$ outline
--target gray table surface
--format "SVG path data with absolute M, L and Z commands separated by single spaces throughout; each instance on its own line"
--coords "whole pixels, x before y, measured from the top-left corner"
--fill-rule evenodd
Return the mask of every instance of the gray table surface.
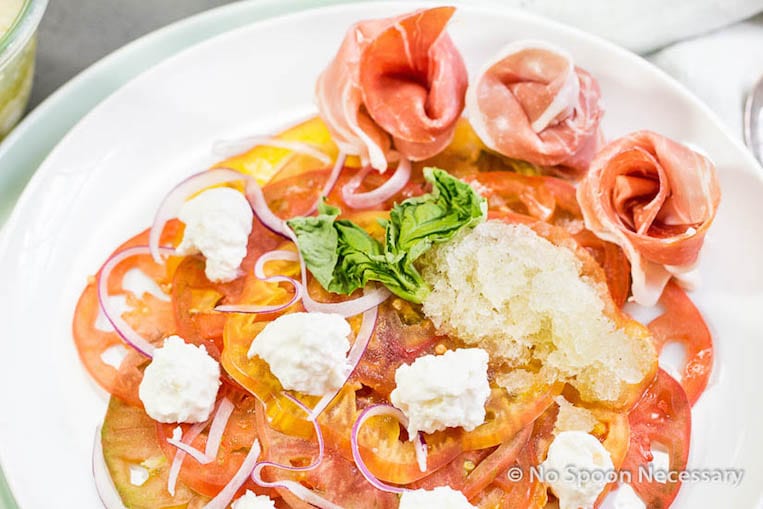
M 37 67 L 30 105 L 30 109 L 34 107 L 67 81 L 99 59 L 138 37 L 175 21 L 206 10 L 229 3 L 234 0 L 51 0 L 39 30 Z

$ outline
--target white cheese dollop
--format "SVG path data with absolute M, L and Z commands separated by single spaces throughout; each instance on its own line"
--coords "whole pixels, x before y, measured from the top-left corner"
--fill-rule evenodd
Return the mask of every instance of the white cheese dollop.
M 348 337 L 351 333 L 351 326 L 340 314 L 314 313 L 295 313 L 283 315 L 266 325 L 253 341 L 248 352 L 249 359 L 257 355 L 268 363 L 271 371 L 286 390 L 295 390 L 309 395 L 322 396 L 342 387 L 349 373 L 349 365 L 346 355 L 350 347 Z
M 401 496 L 399 509 L 475 509 L 475 506 L 469 503 L 466 497 L 459 491 L 454 490 L 446 485 L 429 490 L 420 489 L 404 492 Z
M 208 355 L 204 346 L 197 346 L 187 343 L 178 336 L 170 336 L 164 342 L 163 347 L 155 349 L 152 362 L 146 367 L 139 389 L 139 396 L 148 415 L 155 420 L 164 423 L 193 423 L 206 421 L 212 412 L 220 383 L 220 368 L 218 362 Z
M 613 464 L 609 453 L 594 435 L 579 431 L 565 431 L 557 434 L 550 446 L 546 460 L 541 465 L 547 480 L 547 484 L 559 500 L 560 509 L 586 509 L 593 508 L 595 502 L 607 483 L 607 475 L 587 475 L 591 472 L 598 471 L 605 473 L 613 472 Z M 549 471 L 553 471 L 557 474 L 552 477 Z
M 273 500 L 264 495 L 257 496 L 256 494 L 249 490 L 247 490 L 244 495 L 235 500 L 231 505 L 231 509 L 275 509 L 275 504 Z
M 178 217 L 185 225 L 184 236 L 177 250 L 180 255 L 188 255 L 201 252 L 206 259 L 205 274 L 210 281 L 223 282 L 230 281 L 238 277 L 241 263 L 247 252 L 248 238 L 252 228 L 253 214 L 250 204 L 242 193 L 232 188 L 222 187 L 207 190 L 183 204 Z
M 411 437 L 420 431 L 430 433 L 450 427 L 461 427 L 469 431 L 483 423 L 485 418 L 485 403 L 490 393 L 490 388 L 487 376 L 488 358 L 487 352 L 478 348 L 449 351 L 440 356 L 426 355 L 418 358 L 411 365 L 401 365 L 395 372 L 396 387 L 389 396 L 392 404 L 403 412 L 408 419 L 408 432 Z

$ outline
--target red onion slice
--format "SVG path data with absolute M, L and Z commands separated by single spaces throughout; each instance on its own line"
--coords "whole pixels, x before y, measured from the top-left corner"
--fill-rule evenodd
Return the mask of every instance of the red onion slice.
M 328 196 L 333 189 L 344 167 L 347 155 L 341 151 L 338 155 L 328 179 L 322 189 L 318 199 L 308 212 L 304 215 L 310 215 L 314 213 L 324 197 Z
M 313 145 L 305 142 L 262 136 L 251 136 L 233 140 L 224 140 L 218 141 L 213 144 L 213 152 L 224 157 L 231 157 L 248 151 L 257 146 L 266 146 L 285 149 L 290 151 L 307 155 L 316 159 L 327 165 L 331 163 L 331 157 L 327 154 Z
M 251 475 L 254 482 L 262 487 L 279 488 L 283 488 L 287 489 L 302 500 L 315 506 L 322 509 L 342 509 L 341 507 L 325 499 L 296 481 L 285 480 L 270 482 L 262 479 L 261 473 L 264 468 L 270 467 L 295 472 L 302 472 L 312 470 L 318 467 L 323 459 L 325 446 L 322 433 L 320 427 L 315 418 L 312 417 L 311 412 L 304 404 L 288 393 L 283 394 L 308 415 L 308 420 L 313 424 L 319 448 L 318 457 L 309 465 L 302 467 L 297 467 L 289 465 L 283 465 L 273 462 L 266 461 L 257 463 L 253 470 Z
M 252 473 L 261 452 L 259 441 L 255 438 L 250 449 L 245 458 L 241 466 L 228 484 L 211 500 L 204 506 L 204 509 L 226 509 L 238 491 L 243 485 Z
M 263 254 L 258 259 L 254 267 L 254 275 L 259 279 L 267 282 L 278 283 L 282 282 L 287 283 L 293 287 L 294 292 L 291 298 L 285 303 L 265 306 L 259 305 L 222 305 L 215 308 L 216 311 L 233 313 L 263 313 L 261 314 L 279 312 L 293 305 L 302 298 L 303 290 L 302 285 L 292 278 L 278 275 L 270 276 L 266 275 L 264 269 L 265 264 L 271 261 L 298 261 L 298 256 L 295 252 L 284 250 L 274 250 Z
M 179 449 L 176 452 L 168 474 L 168 481 L 167 488 L 170 495 L 174 497 L 175 494 L 177 481 L 182 464 L 187 454 L 185 450 Z M 192 443 L 208 424 L 208 420 L 201 423 L 197 423 L 191 426 L 182 438 L 182 443 L 187 444 Z
M 248 178 L 246 186 L 246 194 L 249 201 L 252 206 L 254 212 L 262 223 L 269 229 L 275 233 L 279 234 L 286 237 L 290 237 L 291 231 L 284 220 L 275 215 L 269 207 L 259 184 L 252 178 Z
M 351 433 L 351 446 L 353 457 L 357 467 L 361 473 L 372 486 L 382 491 L 394 493 L 402 493 L 410 490 L 406 488 L 390 485 L 383 482 L 371 473 L 365 464 L 360 454 L 358 439 L 360 430 L 364 423 L 369 419 L 376 416 L 388 416 L 397 419 L 404 427 L 408 427 L 408 421 L 403 412 L 396 408 L 388 405 L 375 405 L 367 408 L 362 412 L 354 424 Z M 426 471 L 426 446 L 423 442 L 420 433 L 414 438 L 414 446 L 416 450 L 417 461 L 420 469 L 424 465 L 423 471 Z
M 197 423 L 198 429 L 193 429 L 193 436 L 187 443 L 183 441 L 182 437 L 178 439 L 174 438 L 166 439 L 168 443 L 173 446 L 189 455 L 201 464 L 210 464 L 217 456 L 225 428 L 231 415 L 235 408 L 234 404 L 227 398 L 223 398 L 217 405 L 217 409 L 211 423 L 204 453 L 190 445 L 192 442 L 205 427 L 209 420 L 202 423 Z
M 385 287 L 375 287 L 365 292 L 363 296 L 352 300 L 334 303 L 319 302 L 312 299 L 309 295 L 306 288 L 302 297 L 303 304 L 306 310 L 310 312 L 337 313 L 345 317 L 352 317 L 377 307 L 389 298 L 391 294 Z M 303 274 L 303 285 L 305 285 L 304 276 Z
M 147 357 L 152 357 L 155 347 L 130 326 L 112 306 L 108 298 L 108 283 L 112 270 L 123 261 L 134 256 L 152 254 L 148 246 L 135 246 L 116 253 L 106 261 L 99 272 L 97 290 L 99 304 L 105 316 L 120 337 L 128 344 Z M 164 254 L 168 256 L 175 252 L 172 248 L 157 248 L 156 254 L 160 255 Z
M 203 465 L 210 464 L 213 460 L 213 458 L 208 457 L 205 453 L 200 451 L 192 446 L 183 442 L 180 440 L 172 438 L 168 438 L 167 442 L 175 447 L 180 451 L 184 452 L 190 456 L 199 463 Z
M 212 462 L 217 456 L 221 443 L 223 434 L 229 420 L 236 406 L 227 398 L 223 398 L 220 402 L 211 423 L 205 449 L 205 454 Z
M 291 278 L 282 276 L 273 276 L 267 279 L 270 282 L 281 282 L 288 283 L 296 290 L 289 300 L 281 304 L 273 305 L 254 305 L 236 304 L 215 306 L 215 311 L 227 313 L 260 314 L 276 313 L 288 308 L 293 305 L 301 299 L 301 286 L 298 282 Z
M 189 197 L 211 186 L 248 179 L 250 177 L 230 169 L 218 168 L 197 173 L 187 178 L 178 184 L 166 195 L 155 214 L 154 221 L 149 234 L 149 247 L 154 260 L 158 263 L 163 263 L 159 248 L 161 235 L 167 222 L 176 217 L 180 209 Z
M 373 208 L 388 200 L 403 189 L 410 179 L 411 173 L 411 162 L 406 158 L 402 158 L 399 163 L 393 175 L 383 184 L 374 190 L 362 193 L 355 193 L 371 170 L 373 169 L 369 166 L 362 169 L 342 188 L 342 196 L 345 203 L 352 208 L 359 209 Z
M 367 310 L 363 313 L 362 322 L 355 340 L 348 354 L 348 366 L 347 379 L 356 368 L 359 361 L 366 350 L 375 328 L 378 314 L 378 306 Z M 333 392 L 322 397 L 309 414 L 309 420 L 315 420 L 325 409 L 337 395 L 341 388 Z
M 101 501 L 106 509 L 126 509 L 124 504 L 114 484 L 110 473 L 107 467 L 103 453 L 101 435 L 101 426 L 97 426 L 93 445 L 92 462 L 92 470 L 94 481 L 98 495 Z
M 267 263 L 274 261 L 286 261 L 295 262 L 299 261 L 299 257 L 297 253 L 293 251 L 283 250 L 272 250 L 261 255 L 256 262 L 253 270 L 255 277 L 266 282 L 269 279 L 265 272 L 264 268 Z

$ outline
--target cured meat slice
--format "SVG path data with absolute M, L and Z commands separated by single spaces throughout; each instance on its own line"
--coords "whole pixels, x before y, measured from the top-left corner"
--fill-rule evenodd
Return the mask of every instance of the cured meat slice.
M 603 114 L 598 83 L 590 74 L 574 65 L 572 58 L 566 51 L 544 42 L 536 41 L 517 41 L 503 48 L 473 81 L 467 92 L 468 117 L 474 129 L 487 146 L 505 156 L 526 161 L 542 166 L 563 166 L 560 172 L 577 178 L 585 173 L 600 141 L 599 123 Z
M 349 154 L 360 156 L 363 162 L 380 171 L 386 171 L 388 156 L 393 149 L 409 159 L 419 160 L 431 157 L 445 148 L 452 138 L 456 123 L 462 112 L 467 84 L 467 73 L 462 57 L 444 29 L 455 11 L 454 7 L 437 7 L 390 18 L 362 21 L 352 26 L 346 35 L 336 56 L 319 77 L 316 89 L 316 96 L 320 112 L 341 150 Z
M 587 175 L 578 188 L 577 195 L 587 227 L 602 239 L 619 244 L 623 248 L 631 263 L 633 297 L 641 305 L 655 305 L 671 275 L 677 276 L 679 281 L 686 278 L 696 263 L 707 230 L 713 221 L 720 199 L 720 187 L 714 165 L 708 158 L 675 141 L 651 131 L 638 131 L 611 142 L 597 154 Z

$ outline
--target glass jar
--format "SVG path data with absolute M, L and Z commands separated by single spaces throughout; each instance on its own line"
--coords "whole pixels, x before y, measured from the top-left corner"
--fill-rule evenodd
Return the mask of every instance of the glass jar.
M 47 4 L 47 0 L 0 0 L 0 10 L 5 9 L 5 12 L 0 12 L 0 140 L 15 126 L 23 114 L 28 102 L 31 90 L 34 72 L 37 28 Z

